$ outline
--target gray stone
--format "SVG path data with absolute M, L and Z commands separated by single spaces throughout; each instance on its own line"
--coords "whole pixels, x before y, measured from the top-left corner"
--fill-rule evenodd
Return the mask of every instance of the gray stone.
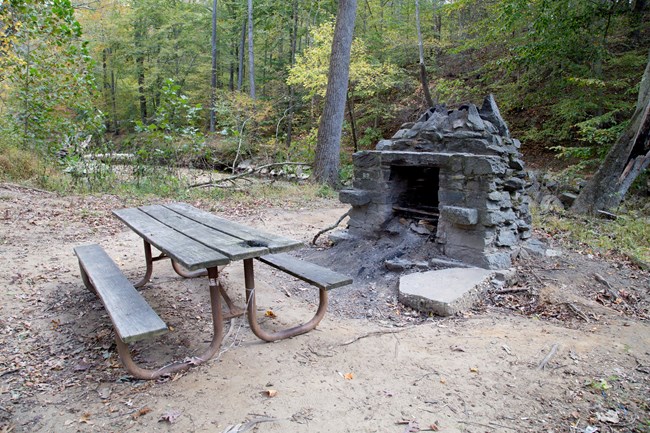
M 383 139 L 378 142 L 375 148 L 378 151 L 392 150 L 392 141 L 390 140 Z
M 465 162 L 464 173 L 467 175 L 505 174 L 507 168 L 504 161 L 499 158 L 491 156 L 487 156 L 483 157 L 473 157 L 467 158 Z
M 483 119 L 487 120 L 493 124 L 498 130 L 501 135 L 505 137 L 511 137 L 507 126 L 501 115 L 492 93 L 485 98 L 482 106 L 480 110 L 480 114 Z
M 540 241 L 536 239 L 530 239 L 524 243 L 523 242 L 522 248 L 532 255 L 536 256 L 541 257 L 545 256 L 546 246 Z
M 347 203 L 353 206 L 362 206 L 368 204 L 370 201 L 370 194 L 367 190 L 351 189 L 344 189 L 339 192 L 339 200 L 343 203 Z
M 473 130 L 480 131 L 484 131 L 486 128 L 484 123 L 479 114 L 477 107 L 473 104 L 468 104 L 468 113 L 467 120 L 469 125 Z
M 522 160 L 518 158 L 514 158 L 509 161 L 509 167 L 516 170 L 524 170 L 525 166 L 524 162 Z
M 569 208 L 574 202 L 577 198 L 577 195 L 573 193 L 569 192 L 564 192 L 560 194 L 559 199 L 561 201 L 565 208 Z
M 399 287 L 399 298 L 402 303 L 419 311 L 436 314 L 442 316 L 450 316 L 473 307 L 478 300 L 481 292 L 487 288 L 489 279 L 492 275 L 492 271 L 478 268 L 465 268 L 463 269 L 446 269 L 410 274 L 400 278 Z
M 389 259 L 384 262 L 385 267 L 390 271 L 395 272 L 401 272 L 414 267 L 414 263 L 410 261 L 399 258 Z
M 548 194 L 543 196 L 540 202 L 540 208 L 542 212 L 559 211 L 565 209 L 562 203 L 556 196 L 551 194 Z
M 506 247 L 513 247 L 518 241 L 517 231 L 513 228 L 503 227 L 498 230 L 498 232 L 496 241 L 496 245 Z
M 440 209 L 441 218 L 442 217 L 455 224 L 462 225 L 473 225 L 477 224 L 478 220 L 478 210 L 473 208 L 466 208 L 454 206 L 442 206 Z
M 493 278 L 498 281 L 508 284 L 513 284 L 515 281 L 517 272 L 515 268 L 510 268 L 508 269 L 498 270 L 494 272 Z
M 525 186 L 525 182 L 524 180 L 517 177 L 511 177 L 505 181 L 503 186 L 504 190 L 509 191 L 519 191 L 523 190 Z
M 509 252 L 494 252 L 496 253 L 486 254 L 484 259 L 485 261 L 485 267 L 489 269 L 504 269 L 508 268 L 512 265 L 512 261 L 511 256 Z

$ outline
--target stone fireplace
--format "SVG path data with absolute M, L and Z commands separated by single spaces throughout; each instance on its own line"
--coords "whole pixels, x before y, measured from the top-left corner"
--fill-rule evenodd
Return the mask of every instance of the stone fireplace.
M 531 220 L 528 197 L 524 190 L 526 174 L 519 150 L 521 142 L 512 138 L 493 98 L 491 94 L 485 98 L 481 109 L 471 103 L 450 111 L 444 106 L 437 106 L 424 113 L 417 122 L 406 124 L 390 139 L 381 140 L 374 150 L 357 152 L 354 156 L 354 187 L 340 191 L 340 201 L 352 205 L 347 233 L 348 237 L 374 239 L 381 237 L 389 226 L 393 227 L 395 220 L 422 236 L 428 236 L 440 253 L 450 258 L 467 264 L 490 269 L 510 268 L 512 251 L 521 242 L 531 236 Z

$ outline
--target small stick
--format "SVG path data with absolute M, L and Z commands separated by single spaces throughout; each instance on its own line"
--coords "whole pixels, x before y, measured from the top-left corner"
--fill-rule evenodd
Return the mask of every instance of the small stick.
M 316 241 L 320 236 L 328 231 L 335 229 L 342 221 L 345 217 L 349 216 L 350 212 L 351 212 L 352 208 L 351 208 L 341 216 L 336 222 L 336 223 L 318 232 L 314 237 L 312 241 L 312 245 L 315 245 Z
M 607 290 L 611 297 L 615 300 L 619 298 L 619 296 L 617 292 L 607 280 L 603 277 L 597 273 L 594 273 L 594 278 L 599 282 L 603 284 L 607 289 Z
M 349 345 L 364 338 L 366 338 L 372 336 L 398 333 L 411 328 L 412 327 L 408 327 L 406 328 L 402 328 L 395 330 L 390 330 L 376 331 L 372 332 L 356 337 L 353 339 L 343 343 L 339 346 L 344 346 Z
M 539 370 L 541 370 L 545 368 L 547 364 L 557 352 L 559 345 L 558 343 L 554 343 L 550 351 L 546 356 L 539 364 L 537 368 Z
M 524 292 L 530 292 L 530 288 L 515 288 L 511 289 L 505 289 L 493 292 L 496 295 L 506 294 Z
M 573 304 L 569 302 L 564 303 L 576 314 L 586 322 L 589 323 L 589 320 L 587 315 L 585 314 L 580 310 Z
M 483 427 L 492 428 L 497 427 L 504 428 L 512 430 L 517 430 L 519 429 L 515 428 L 490 422 L 489 424 L 484 424 L 476 422 L 459 420 L 457 422 L 465 424 L 469 424 Z

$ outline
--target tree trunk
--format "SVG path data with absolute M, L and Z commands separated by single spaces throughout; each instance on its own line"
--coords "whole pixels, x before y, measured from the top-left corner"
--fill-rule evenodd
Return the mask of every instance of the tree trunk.
M 209 132 L 215 132 L 216 115 L 215 111 L 217 80 L 217 0 L 213 0 L 212 21 L 211 48 L 212 63 L 211 66 L 211 98 L 210 115 Z
M 339 0 L 337 17 L 332 45 L 328 77 L 328 81 L 323 112 L 319 123 L 316 152 L 314 164 L 314 176 L 317 181 L 332 186 L 337 186 L 339 182 L 340 144 L 348 84 L 351 47 L 353 36 L 357 5 L 357 0 Z
M 434 105 L 430 92 L 428 82 L 426 68 L 424 61 L 424 56 L 423 43 L 420 22 L 419 4 L 419 0 L 415 0 L 415 11 L 417 34 L 418 38 L 420 78 L 424 94 L 426 105 L 427 103 L 427 108 L 433 107 Z
M 249 71 L 248 70 L 249 78 L 249 93 L 251 98 L 256 99 L 255 84 L 254 54 L 253 33 L 253 5 L 252 0 L 248 0 L 248 49 Z
M 353 145 L 354 152 L 358 152 L 358 142 L 357 137 L 355 120 L 354 113 L 354 106 L 353 99 L 350 95 L 351 91 L 348 91 L 346 95 L 346 103 L 348 110 L 348 114 L 350 119 L 350 123 Z
M 600 167 L 581 192 L 571 208 L 572 212 L 593 214 L 600 210 L 607 211 L 618 206 L 636 177 L 643 172 L 650 162 L 650 56 L 641 82 L 638 99 L 635 111 L 628 126 L 611 149 Z
M 291 67 L 295 66 L 297 43 L 298 17 L 298 0 L 293 0 L 292 5 L 292 11 L 293 25 L 291 34 L 290 49 L 290 63 Z M 289 102 L 287 123 L 286 130 L 286 141 L 285 143 L 287 147 L 291 147 L 292 135 L 292 128 L 295 106 L 294 108 L 295 90 L 294 86 L 289 86 Z
M 244 54 L 246 35 L 247 19 L 244 19 L 243 23 L 242 28 L 240 43 L 239 49 L 238 75 L 237 90 L 241 92 L 243 84 L 244 66 Z

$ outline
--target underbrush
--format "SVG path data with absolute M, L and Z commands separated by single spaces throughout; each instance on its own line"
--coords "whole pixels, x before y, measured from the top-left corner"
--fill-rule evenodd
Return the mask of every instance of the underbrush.
M 650 216 L 642 214 L 640 210 L 630 210 L 623 214 L 618 214 L 616 220 L 610 220 L 571 214 L 567 212 L 550 212 L 545 214 L 535 213 L 534 225 L 546 232 L 549 236 L 556 240 L 567 244 L 572 248 L 587 254 L 616 255 L 623 255 L 642 267 L 648 267 L 650 263 Z

